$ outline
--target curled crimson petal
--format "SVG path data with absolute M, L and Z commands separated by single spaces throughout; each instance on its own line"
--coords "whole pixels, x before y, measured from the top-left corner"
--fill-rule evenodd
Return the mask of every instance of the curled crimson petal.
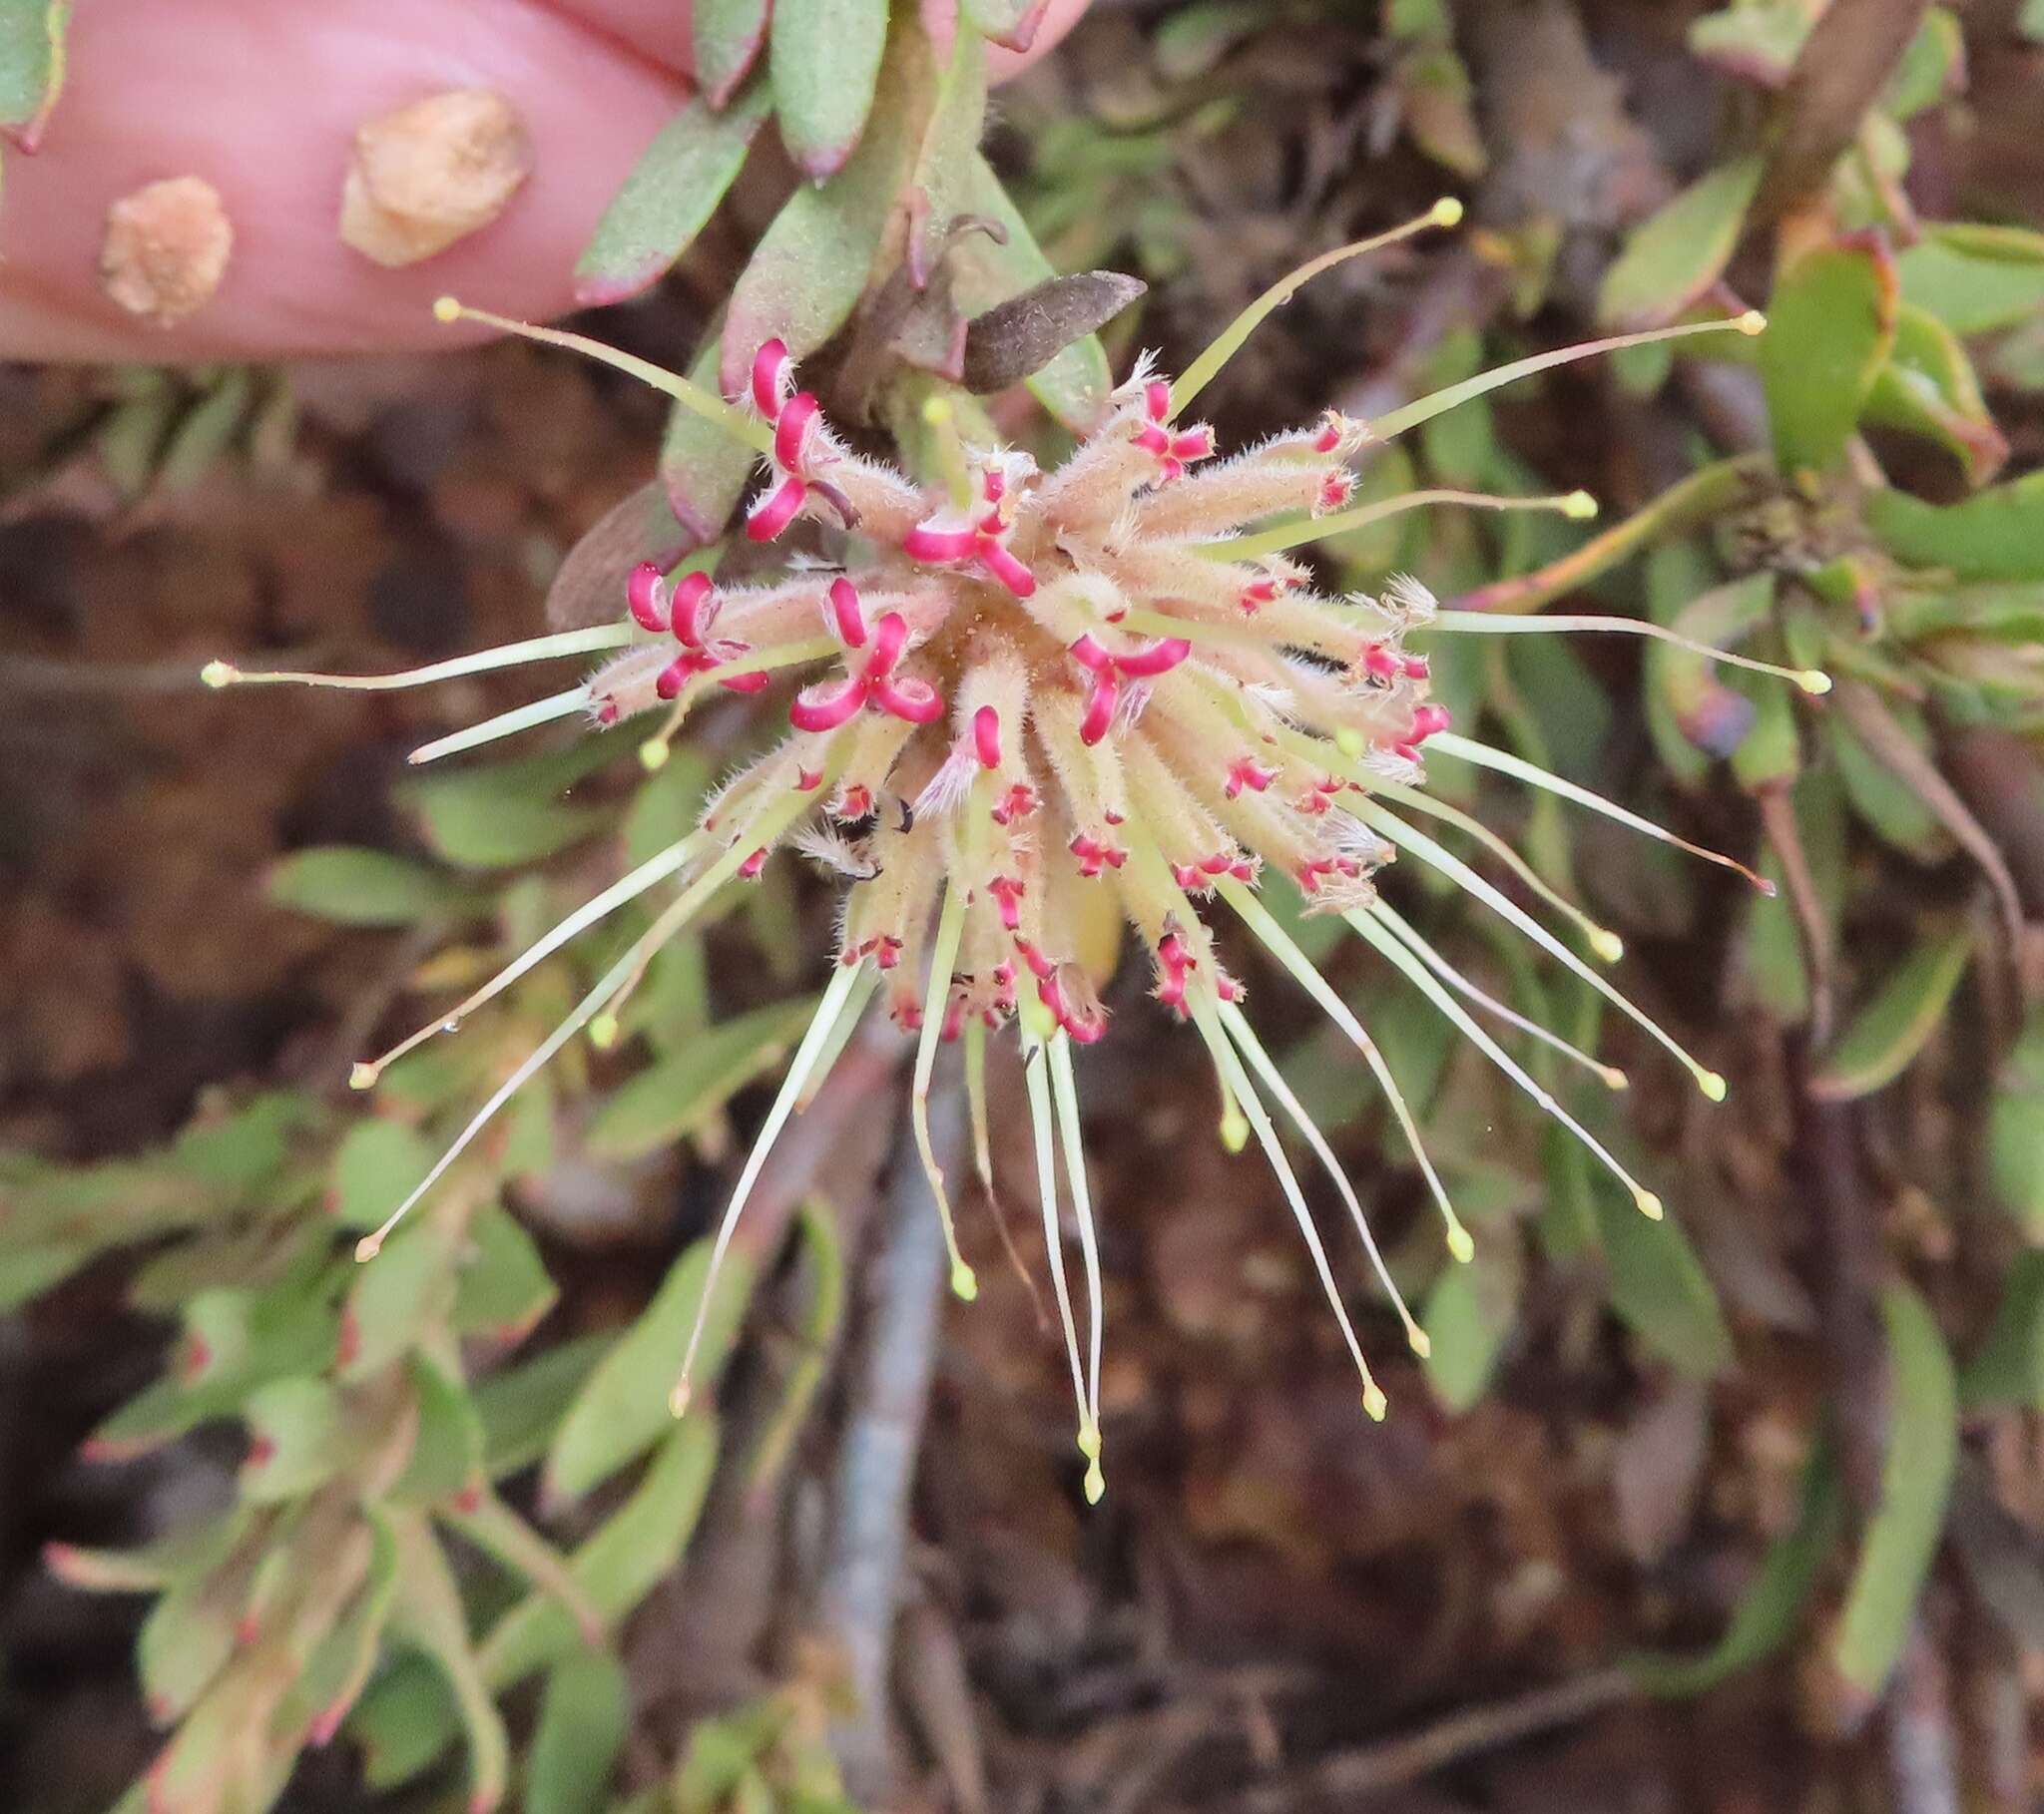
M 778 488 L 757 503 L 747 520 L 747 537 L 754 542 L 766 542 L 775 539 L 795 517 L 805 500 L 807 487 L 800 478 L 789 474 Z
M 865 672 L 868 679 L 877 680 L 891 674 L 904 649 L 908 632 L 907 623 L 898 612 L 890 612 L 883 615 L 878 622 L 871 655 Z
M 676 586 L 673 599 L 672 624 L 677 639 L 685 645 L 702 646 L 706 640 L 717 613 L 717 606 L 712 597 L 714 585 L 708 574 L 698 571 L 685 576 Z
M 820 413 L 820 402 L 814 393 L 804 391 L 790 398 L 781 408 L 776 421 L 774 439 L 774 459 L 779 466 L 790 471 L 797 471 L 802 465 L 803 444 Z
M 975 754 L 982 768 L 990 770 L 999 768 L 1001 761 L 1000 721 L 997 709 L 991 703 L 977 708 L 972 725 Z
M 1037 588 L 1034 574 L 1002 544 L 989 538 L 983 538 L 978 553 L 986 566 L 1015 598 L 1024 599 L 1031 597 Z
M 838 636 L 851 649 L 863 648 L 867 632 L 856 587 L 847 579 L 841 576 L 832 582 L 828 597 Z
M 752 369 L 751 384 L 753 399 L 760 412 L 770 420 L 779 414 L 790 361 L 784 342 L 776 337 L 766 341 L 758 349 Z
M 700 671 L 704 664 L 701 652 L 690 650 L 680 655 L 661 672 L 656 680 L 656 695 L 663 700 L 671 700 L 679 694 L 690 676 Z
M 875 703 L 893 716 L 918 725 L 933 722 L 943 714 L 943 698 L 929 682 L 913 678 L 894 680 L 882 678 L 871 681 L 871 695 Z
M 725 677 L 720 683 L 725 689 L 742 694 L 755 694 L 763 690 L 769 684 L 770 676 L 761 672 Z
M 1084 634 L 1069 646 L 1068 653 L 1086 669 L 1097 676 L 1104 676 L 1112 672 L 1115 658 L 1089 633 Z
M 1111 673 L 1100 678 L 1093 687 L 1080 728 L 1081 741 L 1090 746 L 1100 742 L 1111 726 L 1119 700 L 1120 688 L 1118 680 Z
M 933 563 L 949 563 L 966 559 L 974 551 L 975 533 L 970 527 L 942 528 L 922 524 L 909 531 L 902 542 L 903 550 L 911 559 Z
M 653 633 L 665 632 L 669 626 L 668 614 L 659 596 L 662 572 L 654 562 L 642 562 L 632 569 L 627 581 L 627 603 L 632 617 L 641 628 Z
M 790 704 L 789 719 L 794 728 L 805 731 L 824 731 L 840 727 L 860 710 L 869 692 L 869 683 L 861 678 L 852 678 L 836 683 L 824 682 L 802 688 Z
M 1192 646 L 1187 638 L 1160 639 L 1146 648 L 1115 657 L 1115 668 L 1125 677 L 1147 679 L 1159 677 L 1172 671 L 1190 657 Z

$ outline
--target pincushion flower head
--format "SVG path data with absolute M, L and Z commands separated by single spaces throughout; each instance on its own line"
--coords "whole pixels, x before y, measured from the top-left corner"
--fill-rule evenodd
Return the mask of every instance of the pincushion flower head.
M 1373 593 L 1326 597 L 1295 553 L 1323 536 L 1429 501 L 1592 512 L 1588 498 L 1500 499 L 1428 491 L 1365 507 L 1350 504 L 1356 451 L 1510 379 L 1626 340 L 1526 358 L 1365 424 L 1332 414 L 1230 455 L 1187 410 L 1254 325 L 1315 269 L 1383 239 L 1332 252 L 1267 293 L 1176 381 L 1140 362 L 1094 430 L 1049 471 L 1013 447 L 968 445 L 934 412 L 940 471 L 926 484 L 844 446 L 778 340 L 759 347 L 746 395 L 732 402 L 579 336 L 495 323 L 631 369 L 748 440 L 765 463 L 743 534 L 767 545 L 804 517 L 842 533 L 841 565 L 794 562 L 760 584 L 635 570 L 617 622 L 361 684 L 396 684 L 606 648 L 616 652 L 579 686 L 418 751 L 430 759 L 575 711 L 602 723 L 665 711 L 641 753 L 657 766 L 693 703 L 714 688 L 752 695 L 781 733 L 712 798 L 696 830 L 589 902 L 485 986 L 355 1079 L 464 1017 L 596 920 L 642 894 L 679 887 L 650 926 L 483 1107 L 390 1223 L 405 1213 L 521 1085 L 584 1030 L 602 1044 L 653 954 L 725 888 L 744 885 L 779 849 L 802 852 L 846 879 L 833 974 L 740 1177 L 713 1250 L 721 1258 L 771 1145 L 875 998 L 914 1042 L 913 1130 L 944 1223 L 957 1295 L 975 1295 L 928 1131 L 926 1104 L 940 1044 L 962 1039 L 973 1109 L 984 1129 L 983 1041 L 1012 1026 L 1022 1046 L 1049 1259 L 1094 1497 L 1099 1493 L 1100 1281 L 1071 1051 L 1111 1032 L 1083 959 L 1086 928 L 1112 913 L 1136 934 L 1161 1010 L 1186 1022 L 1213 1065 L 1230 1145 L 1257 1139 L 1282 1186 L 1376 1418 L 1385 1410 L 1271 1112 L 1282 1112 L 1332 1173 L 1360 1241 L 1416 1349 L 1426 1345 L 1380 1259 L 1348 1178 L 1254 1034 L 1226 947 L 1242 931 L 1262 944 L 1344 1032 L 1385 1093 L 1440 1210 L 1450 1251 L 1466 1260 L 1472 1247 L 1369 1032 L 1258 898 L 1263 878 L 1282 871 L 1314 911 L 1340 916 L 1658 1216 L 1660 1202 L 1490 1035 L 1478 1012 L 1561 1050 L 1616 1087 L 1620 1074 L 1516 1016 L 1454 970 L 1377 893 L 1374 876 L 1398 856 L 1439 870 L 1642 1025 L 1716 1098 L 1725 1088 L 1559 937 L 1429 833 L 1430 820 L 1472 833 L 1610 960 L 1618 948 L 1481 827 L 1424 792 L 1424 758 L 1437 750 L 1564 793 L 1662 838 L 1671 835 L 1515 758 L 1456 735 L 1429 692 L 1428 640 L 1443 633 L 1585 629 L 1667 635 L 1636 620 L 1495 618 L 1442 612 L 1422 585 L 1394 576 Z M 1082 1251 L 1088 1310 L 1084 1347 L 1064 1269 L 1057 1177 L 1060 1151 Z M 1628 339 L 1762 324 L 1743 316 Z M 249 675 L 215 664 L 212 681 L 315 678 Z M 684 1410 L 700 1320 L 674 1392 Z M 1454 220 L 1450 203 L 1399 233 Z M 1817 690 L 1823 677 L 1771 669 Z

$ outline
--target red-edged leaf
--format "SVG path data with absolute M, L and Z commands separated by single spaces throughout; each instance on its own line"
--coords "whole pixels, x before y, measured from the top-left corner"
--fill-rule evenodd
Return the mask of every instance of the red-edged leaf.
M 771 0 L 696 0 L 691 13 L 692 45 L 695 74 L 703 94 L 713 109 L 724 109 L 755 64 L 766 40 Z
M 837 174 L 853 154 L 872 110 L 887 31 L 887 0 L 778 0 L 770 23 L 768 57 L 777 120 L 782 140 L 797 165 L 818 183 Z
M 659 134 L 609 206 L 576 268 L 575 296 L 584 307 L 607 304 L 641 292 L 665 273 L 684 253 L 715 211 L 744 164 L 753 139 L 768 110 L 768 90 L 761 83 L 724 112 L 716 112 L 702 96 L 690 100 Z

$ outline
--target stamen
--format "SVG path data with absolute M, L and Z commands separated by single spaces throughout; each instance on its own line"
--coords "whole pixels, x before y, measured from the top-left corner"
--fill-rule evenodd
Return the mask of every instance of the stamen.
M 937 1207 L 950 1264 L 950 1286 L 956 1296 L 970 1303 L 977 1295 L 976 1275 L 959 1250 L 943 1172 L 935 1156 L 928 1119 L 928 1096 L 951 991 L 953 971 L 965 921 L 966 895 L 957 885 L 946 886 L 933 945 L 912 1080 L 911 1132 Z
M 1728 1091 L 1724 1077 L 1701 1064 L 1640 1008 L 1469 866 L 1424 833 L 1375 806 L 1363 802 L 1354 810 L 1388 838 L 1465 888 L 1589 984 L 1657 1041 L 1691 1073 L 1703 1094 L 1713 1102 L 1723 1101 Z
M 1597 502 L 1583 491 L 1536 497 L 1515 497 L 1447 489 L 1425 489 L 1319 516 L 1294 520 L 1257 533 L 1197 544 L 1199 553 L 1219 560 L 1244 561 L 1271 556 L 1429 505 L 1451 505 L 1500 511 L 1550 511 L 1578 521 L 1596 516 Z
M 1543 878 L 1516 848 L 1476 818 L 1420 789 L 1389 781 L 1373 781 L 1370 791 L 1465 833 L 1501 862 L 1533 893 L 1578 928 L 1595 956 L 1610 965 L 1623 959 L 1625 948 L 1621 936 L 1600 924 Z
M 828 1037 L 813 1066 L 809 1083 L 798 1095 L 795 1106 L 796 1113 L 805 1112 L 812 1104 L 843 1050 L 855 1033 L 873 997 L 883 985 L 884 979 L 878 968 L 854 960 L 851 964 L 839 966 L 856 972 L 857 980 L 850 999 Z
M 1228 325 L 1171 386 L 1169 419 L 1183 412 L 1226 365 L 1263 319 L 1291 298 L 1308 279 L 1349 259 L 1378 250 L 1429 229 L 1457 226 L 1464 212 L 1460 201 L 1443 197 L 1423 216 L 1385 232 L 1335 248 L 1303 263 L 1257 298 Z
M 716 1282 L 738 1222 L 773 1146 L 830 1042 L 830 1036 L 852 998 L 864 965 L 836 967 L 750 1152 L 731 1201 L 719 1226 L 677 1381 L 670 1395 L 670 1409 L 676 1418 L 685 1414 L 691 1395 L 691 1377 L 714 1298 Z M 817 1076 L 818 1085 L 827 1074 L 826 1067 Z
M 345 676 L 293 671 L 248 672 L 224 661 L 211 661 L 201 670 L 201 680 L 213 689 L 240 684 L 298 684 L 349 690 L 396 690 L 537 662 L 614 649 L 636 641 L 633 625 L 621 621 L 509 644 L 394 674 L 374 676 Z
M 971 509 L 975 501 L 963 443 L 957 426 L 955 408 L 947 397 L 933 394 L 924 401 L 921 412 L 924 423 L 930 429 L 939 471 L 953 506 L 962 511 Z
M 1088 1294 L 1089 1334 L 1086 1417 L 1078 1443 L 1090 1462 L 1084 1485 L 1088 1503 L 1098 1503 L 1105 1489 L 1100 1463 L 1101 1439 L 1099 1402 L 1104 1307 L 1099 1255 L 1085 1166 L 1081 1119 L 1068 1035 L 1061 1030 L 1048 1043 L 1050 1077 L 1068 1182 L 1078 1226 Z
M 450 1144 L 421 1181 L 378 1228 L 357 1242 L 354 1255 L 359 1262 L 372 1259 L 403 1216 L 426 1194 L 513 1095 L 604 1009 L 650 957 L 690 921 L 745 861 L 752 843 L 750 839 L 728 851 L 683 892 L 585 996 L 540 1047 L 512 1073 Z M 791 794 L 757 820 L 753 831 L 763 841 L 771 842 L 806 805 L 808 796 Z
M 1467 1262 L 1473 1255 L 1475 1243 L 1455 1211 L 1440 1178 L 1424 1148 L 1417 1124 L 1377 1046 L 1349 1008 L 1254 894 L 1245 885 L 1226 877 L 1217 879 L 1216 887 L 1246 924 L 1361 1052 L 1386 1098 L 1442 1215 L 1448 1249 L 1457 1260 Z
M 1371 421 L 1374 437 L 1385 441 L 1471 399 L 1538 372 L 1632 347 L 1729 330 L 1752 336 L 1765 332 L 1766 318 L 1755 309 L 1733 318 L 1683 324 L 1611 337 L 1554 350 L 1505 364 L 1416 400 Z
M 471 1014 L 590 927 L 679 870 L 710 845 L 711 840 L 701 831 L 692 833 L 646 861 L 580 907 L 526 949 L 513 962 L 453 1008 L 421 1028 L 374 1060 L 355 1064 L 350 1075 L 350 1087 L 361 1091 L 373 1087 L 387 1066 L 437 1035 L 452 1032 Z
M 1792 668 L 1756 659 L 1692 639 L 1652 621 L 1599 615 L 1495 614 L 1471 611 L 1443 611 L 1425 628 L 1457 634 L 1611 633 L 1638 636 L 1674 646 L 1718 664 L 1732 666 L 1790 681 L 1808 694 L 1819 696 L 1831 690 L 1831 678 L 1821 670 Z
M 544 723 L 575 714 L 588 708 L 592 694 L 588 683 L 502 713 L 412 749 L 406 757 L 408 765 L 419 766 L 496 741 Z
M 1777 893 L 1774 883 L 1729 855 L 1698 845 L 1592 791 L 1514 755 L 1453 733 L 1437 734 L 1429 748 L 1511 776 L 1527 784 L 1568 799 L 1696 857 L 1738 873 L 1767 897 Z
M 1368 910 L 1396 933 L 1420 960 L 1453 989 L 1499 1019 L 1595 1075 L 1610 1090 L 1621 1093 L 1630 1087 L 1624 1071 L 1606 1064 L 1481 989 L 1446 959 L 1389 905 L 1379 900 Z
M 1076 1324 L 1066 1272 L 1057 1191 L 1053 1110 L 1049 1082 L 1049 1055 L 1044 1041 L 1031 1022 L 1035 1015 L 1026 1008 L 1019 1018 L 1024 1073 L 1031 1118 L 1047 1258 L 1067 1351 L 1078 1421 L 1078 1447 L 1089 1463 L 1086 1487 L 1090 1503 L 1096 1503 L 1105 1487 L 1099 1471 L 1100 1438 L 1088 1402 Z
M 1664 1210 L 1660 1198 L 1640 1184 L 1599 1141 L 1493 1040 L 1487 1032 L 1427 972 L 1416 957 L 1385 926 L 1403 926 L 1381 903 L 1367 911 L 1343 915 L 1349 924 L 1413 983 L 1430 1002 L 1546 1114 L 1565 1128 L 1626 1187 L 1641 1211 L 1652 1219 L 1660 1219 Z
M 676 697 L 662 726 L 640 745 L 638 753 L 643 766 L 655 772 L 668 760 L 669 748 L 693 705 L 704 693 L 733 676 L 767 673 L 831 658 L 843 653 L 835 637 L 820 636 L 762 651 L 749 652 L 695 673 Z
M 1382 1256 L 1350 1180 L 1331 1147 L 1257 1037 L 1246 1015 L 1234 1004 L 1222 1003 L 1218 1010 L 1223 1024 L 1266 1088 L 1276 1097 L 1335 1183 L 1375 1273 L 1399 1317 L 1411 1349 L 1424 1360 L 1430 1353 L 1430 1340 L 1412 1316 Z
M 452 296 L 442 296 L 433 303 L 434 317 L 445 325 L 467 320 L 532 341 L 570 349 L 630 375 L 676 399 L 699 416 L 767 458 L 773 453 L 773 431 L 765 421 L 740 409 L 687 378 L 617 348 L 576 333 L 526 323 L 467 306 Z
M 1362 1382 L 1364 1410 L 1373 1421 L 1382 1421 L 1387 1409 L 1386 1397 L 1374 1380 L 1346 1310 L 1324 1248 L 1303 1195 L 1265 1107 L 1218 1020 L 1217 1006 L 1202 988 L 1191 1002 L 1194 1020 L 1204 1036 L 1218 1071 L 1228 1078 L 1275 1172 L 1310 1254 L 1318 1279 Z

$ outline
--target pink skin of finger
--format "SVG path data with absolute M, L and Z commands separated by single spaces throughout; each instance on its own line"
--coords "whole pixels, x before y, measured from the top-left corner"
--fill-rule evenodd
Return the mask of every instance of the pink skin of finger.
M 569 312 L 573 265 L 614 192 L 689 91 L 687 0 L 583 0 L 558 7 L 533 0 L 432 0 L 400 7 L 383 0 L 323 0 L 311 6 L 257 0 L 93 0 L 72 15 L 67 86 L 35 157 L 8 149 L 0 227 L 0 358 L 192 361 L 450 346 L 483 333 L 435 325 L 430 302 L 450 291 L 531 320 Z M 494 89 L 517 109 L 532 145 L 532 172 L 498 219 L 434 256 L 404 268 L 382 268 L 340 241 L 337 211 L 356 129 L 364 122 L 445 90 Z M 217 189 L 234 231 L 234 248 L 217 292 L 186 319 L 166 329 L 128 313 L 105 293 L 97 271 L 109 207 L 148 184 L 193 175 Z M 1042 55 L 1073 22 L 1086 0 L 1054 0 L 1030 56 Z M 996 75 L 1012 74 L 1025 60 L 997 51 Z

